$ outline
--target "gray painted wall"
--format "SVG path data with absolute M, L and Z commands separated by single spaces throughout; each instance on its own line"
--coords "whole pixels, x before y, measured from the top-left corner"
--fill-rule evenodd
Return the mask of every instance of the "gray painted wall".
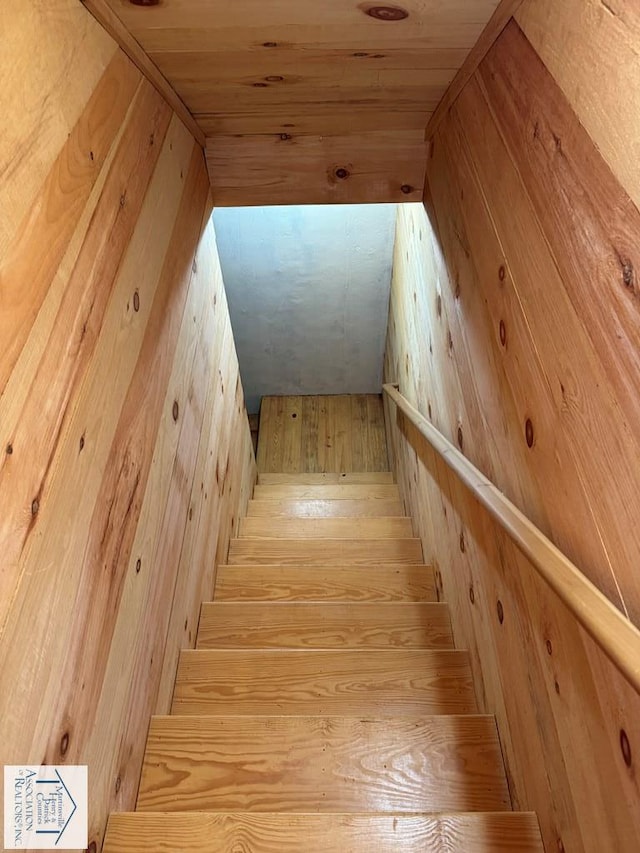
M 214 223 L 248 411 L 257 413 L 262 395 L 366 393 L 380 392 L 393 250 L 396 205 L 292 206 L 257 208 L 221 208 L 214 211 Z

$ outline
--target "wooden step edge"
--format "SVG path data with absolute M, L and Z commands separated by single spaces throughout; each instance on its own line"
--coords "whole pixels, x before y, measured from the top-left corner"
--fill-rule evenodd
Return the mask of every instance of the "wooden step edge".
M 258 472 L 257 485 L 330 485 L 345 484 L 349 485 L 394 484 L 393 473 L 389 470 L 376 472 L 335 472 L 313 473 L 276 473 Z
M 260 539 L 277 540 L 285 538 L 289 540 L 302 540 L 322 538 L 337 540 L 347 539 L 352 540 L 357 539 L 364 542 L 376 539 L 401 539 L 414 538 L 411 517 L 405 515 L 368 517 L 348 516 L 313 517 L 281 516 L 272 517 L 246 516 L 240 520 L 236 539 Z
M 367 602 L 372 603 L 408 601 L 413 602 L 434 602 L 438 597 L 435 573 L 432 567 L 423 563 L 418 564 L 320 565 L 313 566 L 296 564 L 238 564 L 219 565 L 213 599 L 220 601 L 249 602 L 301 601 L 319 603 L 330 601 L 343 602 Z
M 419 563 L 408 563 L 400 562 L 396 563 L 378 562 L 373 561 L 364 565 L 329 563 L 325 565 L 316 564 L 312 565 L 304 563 L 275 562 L 256 565 L 251 563 L 222 563 L 217 566 L 217 572 L 229 569 L 235 571 L 239 570 L 254 571 L 257 567 L 261 570 L 278 569 L 309 571 L 327 570 L 339 572 L 344 569 L 353 570 L 360 570 L 367 572 L 401 570 L 409 569 L 417 571 L 423 570 L 427 573 L 434 573 L 434 568 L 431 564 L 423 562 Z
M 325 564 L 336 564 L 368 566 L 372 563 L 419 564 L 424 563 L 421 539 L 417 537 L 373 538 L 369 539 L 349 538 L 319 538 L 313 537 L 302 539 L 289 538 L 265 539 L 248 537 L 231 539 L 227 560 L 229 564 L 252 564 L 257 565 L 267 563 L 306 564 L 318 566 Z
M 355 498 L 253 498 L 248 502 L 246 518 L 325 518 L 347 517 L 355 519 L 364 518 L 396 518 L 405 516 L 404 508 L 398 497 L 392 498 L 371 497 Z
M 206 812 L 127 812 L 112 814 L 109 819 L 102 853 L 156 853 L 160 839 L 164 848 L 175 853 L 230 853 L 235 850 L 249 850 L 253 853 L 342 853 L 348 849 L 351 853 L 439 853 L 446 849 L 449 853 L 544 853 L 537 817 L 533 812 L 461 812 L 452 814 L 392 813 L 286 813 Z

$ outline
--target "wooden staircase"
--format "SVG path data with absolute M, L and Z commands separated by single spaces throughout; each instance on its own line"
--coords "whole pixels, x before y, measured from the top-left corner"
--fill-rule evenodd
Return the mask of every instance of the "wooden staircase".
M 111 815 L 105 842 L 105 853 L 156 851 L 219 853 L 392 853 L 422 851 L 445 853 L 542 853 L 536 815 L 512 811 L 494 718 L 478 714 L 467 653 L 454 647 L 447 605 L 436 600 L 432 569 L 423 564 L 420 541 L 414 537 L 389 473 L 340 475 L 262 475 L 225 565 L 218 568 L 214 601 L 203 604 L 196 649 L 183 651 L 179 662 L 171 715 L 151 719 L 136 812 Z

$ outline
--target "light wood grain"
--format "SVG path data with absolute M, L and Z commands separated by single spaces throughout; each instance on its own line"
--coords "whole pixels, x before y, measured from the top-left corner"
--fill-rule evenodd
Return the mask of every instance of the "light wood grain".
M 422 563 L 422 549 L 420 540 L 411 538 L 397 539 L 307 539 L 303 540 L 289 539 L 270 540 L 245 538 L 230 540 L 228 563 L 251 565 L 269 564 L 294 565 L 302 564 L 318 566 L 341 565 L 369 565 L 373 563 L 411 563 L 418 564 Z
M 137 804 L 141 811 L 193 810 L 319 812 L 389 811 L 393 812 L 494 811 L 509 810 L 509 798 L 501 763 L 500 748 L 493 719 L 485 717 L 425 717 L 386 718 L 304 717 L 159 717 L 152 718 Z
M 332 500 L 361 500 L 366 499 L 399 500 L 398 486 L 390 482 L 369 485 L 363 484 L 307 484 L 297 485 L 292 483 L 261 485 L 259 480 L 252 494 L 255 500 L 319 500 L 323 499 Z
M 367 649 L 296 650 L 232 649 L 198 650 L 184 650 L 180 656 L 171 713 L 187 715 L 223 714 L 231 715 L 274 714 L 286 715 L 319 714 L 373 715 L 378 714 L 471 714 L 477 710 L 467 654 L 458 650 L 378 649 L 374 653 Z
M 399 500 L 379 499 L 324 499 L 294 500 L 261 499 L 250 501 L 247 508 L 247 516 L 253 518 L 310 518 L 355 517 L 362 518 L 400 516 L 404 514 L 403 508 Z
M 67 761 L 88 765 L 91 779 L 88 846 L 100 849 L 108 812 L 133 806 L 149 714 L 169 708 L 169 697 L 159 698 L 183 638 L 194 630 L 202 598 L 211 596 L 213 564 L 180 567 L 181 552 L 200 553 L 194 542 L 204 538 L 226 552 L 232 516 L 240 514 L 253 485 L 249 438 L 243 431 L 236 400 L 203 416 L 215 371 L 233 388 L 238 372 L 220 280 L 214 282 L 215 239 L 211 228 L 202 234 L 211 206 L 203 154 L 181 121 L 83 6 L 74 0 L 10 3 L 2 7 L 5 126 L 0 138 L 0 246 L 1 336 L 6 345 L 0 358 L 1 519 L 0 534 L 4 555 L 1 575 L 0 698 L 6 762 L 21 762 L 27 755 L 49 764 Z M 223 499 L 210 508 L 200 489 L 203 456 L 225 467 L 229 450 L 233 465 Z M 219 442 L 228 429 L 234 441 Z
M 203 148 L 205 141 L 204 133 L 172 86 L 137 41 L 129 32 L 107 0 L 82 0 L 83 3 L 105 29 L 115 40 L 129 58 L 139 69 L 165 99 L 174 112 L 178 115 L 193 136 Z
M 270 539 L 285 538 L 289 539 L 324 538 L 340 539 L 345 538 L 373 539 L 412 537 L 411 518 L 397 517 L 360 518 L 356 517 L 312 518 L 270 518 L 248 517 L 241 520 L 238 534 L 240 538 L 261 538 Z
M 290 176 L 308 167 L 307 143 L 316 151 L 319 139 L 335 138 L 342 147 L 357 133 L 364 147 L 371 147 L 368 135 L 389 132 L 375 164 L 363 152 L 350 158 L 368 164 L 372 171 L 367 182 L 348 181 L 338 189 L 347 198 L 370 198 L 373 188 L 390 200 L 403 182 L 421 186 L 418 178 L 399 177 L 399 134 L 416 131 L 422 136 L 427 120 L 496 8 L 497 0 L 479 0 L 437 5 L 425 0 L 409 3 L 407 19 L 396 22 L 381 22 L 367 15 L 364 6 L 347 6 L 335 0 L 324 4 L 321 14 L 315 7 L 284 0 L 266 7 L 255 0 L 241 0 L 224 16 L 217 15 L 213 5 L 192 0 L 162 4 L 151 10 L 115 0 L 99 0 L 124 24 L 126 40 L 140 45 L 194 115 L 218 151 L 215 181 L 223 181 L 226 170 L 226 186 L 217 188 L 218 198 L 246 199 L 247 180 L 257 190 L 247 171 L 257 170 L 274 185 L 260 190 L 265 198 L 294 200 L 298 185 Z M 278 146 L 282 132 L 298 142 L 283 154 L 284 161 L 273 160 L 272 146 Z M 229 134 L 248 134 L 243 165 L 239 166 L 237 148 L 230 144 Z M 321 181 L 317 189 L 327 192 Z
M 375 203 L 417 201 L 422 198 L 424 179 L 425 146 L 422 131 L 406 130 L 402 131 L 373 131 L 339 136 L 278 134 L 234 135 L 215 135 L 206 141 L 206 155 L 215 205 L 222 206 L 293 204 Z M 300 94 L 306 101 L 311 95 Z M 230 93 L 230 101 L 237 97 Z
M 640 693 L 640 632 L 534 524 L 477 469 L 392 386 L 384 385 L 386 392 L 473 493 L 476 498 L 500 524 L 574 616 L 627 678 L 632 686 Z
M 636 4 L 629 0 L 615 0 L 606 4 L 600 0 L 569 0 L 559 6 L 549 0 L 526 0 L 517 11 L 516 19 L 571 104 L 579 120 L 623 188 L 640 209 L 640 181 L 636 166 L 640 152 L 638 133 L 638 116 L 640 112 L 640 88 L 638 79 L 637 46 L 640 35 L 640 15 Z M 592 60 L 597 55 L 597 69 Z
M 392 472 L 385 470 L 371 472 L 349 472 L 299 473 L 292 474 L 288 473 L 258 472 L 258 485 L 296 485 L 334 486 L 341 485 L 392 485 L 394 481 Z M 378 490 L 372 489 L 372 496 L 378 494 Z M 365 495 L 365 491 L 361 490 L 360 494 Z M 337 494 L 344 494 L 341 492 L 333 492 Z
M 215 597 L 218 601 L 432 601 L 436 599 L 433 571 L 429 566 L 407 564 L 403 565 L 379 565 L 372 563 L 366 566 L 338 565 L 332 567 L 295 565 L 219 565 L 216 578 Z
M 506 26 L 522 4 L 523 0 L 501 0 L 482 32 L 463 62 L 429 120 L 425 134 L 426 139 L 431 139 L 449 109 L 466 85 Z
M 348 482 L 355 483 L 392 482 L 388 464 L 381 397 L 377 394 L 263 397 L 260 410 L 261 438 L 258 449 L 258 469 L 264 483 L 302 482 L 309 483 Z M 374 475 L 385 472 L 387 477 L 378 479 Z
M 197 649 L 228 648 L 354 648 L 358 647 L 377 648 L 453 648 L 449 611 L 446 604 L 428 603 L 343 604 L 339 603 L 238 603 L 218 601 L 204 603 L 201 610 L 197 641 Z
M 247 848 L 256 853 L 298 853 L 302 849 L 311 853 L 398 853 L 399 847 L 407 853 L 441 853 L 445 850 L 455 853 L 543 853 L 536 816 L 530 813 L 472 813 L 434 816 L 414 815 L 330 815 L 222 813 L 138 813 L 112 814 L 103 853 L 159 853 L 164 849 L 173 853 L 217 853 Z
M 631 56 L 636 13 L 628 2 L 553 4 L 526 0 L 515 15 L 536 51 L 509 24 L 439 124 L 427 164 L 426 211 L 404 209 L 399 213 L 385 374 L 422 413 L 552 539 L 616 606 L 636 618 L 635 534 L 636 470 L 627 460 L 637 458 L 637 396 L 631 392 L 636 371 L 627 310 L 633 313 L 635 208 L 632 172 L 636 90 L 621 83 L 633 79 Z M 426 558 L 435 562 L 438 593 L 450 602 L 456 641 L 469 647 L 481 709 L 496 713 L 514 798 L 521 807 L 537 808 L 546 847 L 594 852 L 611 847 L 632 851 L 639 845 L 639 792 L 621 750 L 638 739 L 638 696 L 516 547 L 404 416 L 397 420 L 391 406 L 389 422 L 401 493 L 424 540 Z

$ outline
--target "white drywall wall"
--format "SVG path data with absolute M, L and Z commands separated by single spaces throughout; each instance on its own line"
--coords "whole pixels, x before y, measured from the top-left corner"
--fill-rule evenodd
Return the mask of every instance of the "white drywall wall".
M 257 208 L 221 208 L 214 211 L 215 228 L 248 411 L 257 413 L 262 395 L 367 393 L 380 392 L 392 261 L 396 205 L 292 206 Z

